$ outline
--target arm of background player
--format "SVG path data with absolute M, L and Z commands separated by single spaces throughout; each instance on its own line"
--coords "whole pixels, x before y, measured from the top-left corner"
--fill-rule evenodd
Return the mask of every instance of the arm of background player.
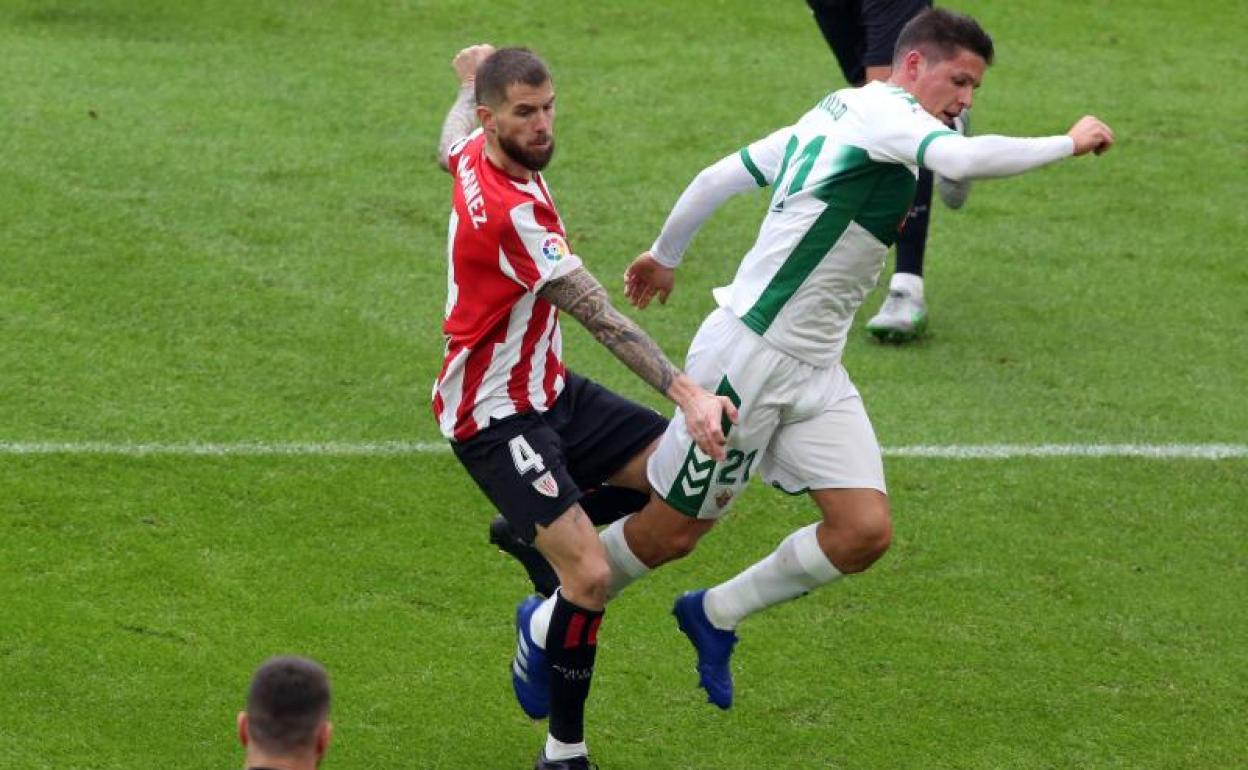
M 725 438 L 720 416 L 725 414 L 736 423 L 736 409 L 726 397 L 711 395 L 672 364 L 653 340 L 635 323 L 613 307 L 605 290 L 593 275 L 583 268 L 577 268 L 567 275 L 549 282 L 539 290 L 538 295 L 575 318 L 603 345 L 643 380 L 679 406 L 684 414 L 688 429 L 695 442 L 704 453 L 720 461 L 725 457 Z
M 996 136 L 965 137 L 955 134 L 942 135 L 932 142 L 926 151 L 923 165 L 940 175 L 955 180 L 1009 176 L 1043 166 L 1073 155 L 1081 155 L 1091 151 L 1098 154 L 1112 147 L 1113 134 L 1105 124 L 1093 117 L 1084 117 L 1065 135 L 1037 138 L 1023 138 Z
M 465 48 L 458 52 L 453 60 L 452 65 L 460 81 L 460 87 L 454 103 L 448 112 L 444 120 L 438 147 L 438 161 L 441 169 L 449 171 L 449 152 L 451 147 L 469 134 L 476 128 L 477 122 L 475 111 L 475 74 L 478 67 L 495 49 L 486 43 Z

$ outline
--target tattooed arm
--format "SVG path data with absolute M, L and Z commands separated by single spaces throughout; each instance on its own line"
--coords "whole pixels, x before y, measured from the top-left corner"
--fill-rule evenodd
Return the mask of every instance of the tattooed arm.
M 725 439 L 720 416 L 726 413 L 732 422 L 736 423 L 736 409 L 727 397 L 711 395 L 673 365 L 654 341 L 633 321 L 613 307 L 605 289 L 587 269 L 577 268 L 568 274 L 547 283 L 537 294 L 578 320 L 594 337 L 643 380 L 679 406 L 685 417 L 687 429 L 702 451 L 718 460 L 723 460 Z

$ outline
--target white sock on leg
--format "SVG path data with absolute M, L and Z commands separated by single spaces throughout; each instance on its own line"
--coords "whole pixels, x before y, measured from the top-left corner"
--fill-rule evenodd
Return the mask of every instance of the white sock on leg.
M 904 291 L 916 299 L 921 300 L 924 298 L 924 288 L 923 277 L 908 273 L 894 273 L 890 280 L 890 289 Z
M 729 580 L 708 590 L 704 598 L 704 608 L 711 623 L 722 630 L 731 630 L 747 616 L 765 608 L 800 596 L 819 586 L 829 583 L 841 577 L 841 573 L 828 559 L 819 546 L 816 535 L 817 524 L 812 524 L 791 534 L 769 555 Z
M 608 594 L 608 599 L 613 598 L 629 585 L 650 571 L 648 567 L 638 559 L 629 546 L 624 533 L 624 524 L 631 518 L 632 514 L 616 521 L 600 532 L 600 539 L 606 550 L 611 573 L 611 583 Z
M 583 741 L 579 743 L 571 744 L 562 742 L 548 734 L 544 751 L 545 755 L 547 759 L 556 761 L 569 759 L 580 756 L 584 756 L 588 754 L 586 743 Z
M 924 298 L 924 278 L 914 275 L 914 273 L 892 273 L 892 277 L 889 281 L 889 287 L 892 290 L 903 291 L 917 300 Z

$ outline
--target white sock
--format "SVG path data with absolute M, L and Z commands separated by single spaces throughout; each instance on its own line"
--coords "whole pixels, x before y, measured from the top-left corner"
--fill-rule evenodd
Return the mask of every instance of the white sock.
M 573 744 L 565 743 L 558 740 L 548 734 L 544 751 L 546 758 L 554 761 L 570 759 L 574 757 L 585 756 L 588 754 L 586 743 L 584 741 Z
M 612 599 L 633 582 L 648 573 L 650 569 L 636 557 L 627 542 L 624 532 L 624 524 L 631 518 L 632 514 L 616 521 L 600 532 L 600 539 L 606 550 L 611 573 L 611 582 L 608 594 L 608 600 Z
M 923 300 L 924 295 L 923 277 L 909 273 L 895 272 L 890 279 L 890 290 L 897 290 L 902 291 L 919 300 Z
M 841 576 L 840 572 L 828 559 L 819 546 L 816 535 L 817 524 L 812 524 L 789 535 L 771 554 L 729 580 L 708 590 L 704 598 L 704 608 L 712 624 L 723 630 L 731 630 L 747 616 L 765 608 L 800 596 L 819 586 L 832 582 Z
M 554 606 L 559 594 L 559 588 L 543 602 L 530 617 L 530 635 L 535 643 L 544 650 L 546 646 L 546 640 Z

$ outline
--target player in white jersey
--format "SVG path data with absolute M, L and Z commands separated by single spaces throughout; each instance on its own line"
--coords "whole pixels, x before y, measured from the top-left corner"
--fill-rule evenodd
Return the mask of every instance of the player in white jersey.
M 968 107 L 993 54 L 991 39 L 972 18 L 937 8 L 918 15 L 899 35 L 890 80 L 830 94 L 797 121 L 704 169 L 681 195 L 650 252 L 637 258 L 626 273 L 626 293 L 641 308 L 656 297 L 665 302 L 686 247 L 699 226 L 729 197 L 759 187 L 770 187 L 770 204 L 755 243 L 741 263 L 731 284 L 714 292 L 719 308 L 705 320 L 691 344 L 685 370 L 705 387 L 728 396 L 739 406 L 739 422 L 729 431 L 727 458 L 716 462 L 693 446 L 678 411 L 647 466 L 651 485 L 661 500 L 604 531 L 603 538 L 614 565 L 633 558 L 633 579 L 666 560 L 684 555 L 721 515 L 754 472 L 788 493 L 808 493 L 821 513 L 819 521 L 789 535 L 772 554 L 720 585 L 680 596 L 673 612 L 697 651 L 700 682 L 714 704 L 727 709 L 733 700 L 728 661 L 737 638 L 733 629 L 748 615 L 870 566 L 890 547 L 892 527 L 879 447 L 857 391 L 840 362 L 846 334 L 867 292 L 873 287 L 914 194 L 917 169 L 926 168 L 953 179 L 1014 175 L 1067 157 L 1110 148 L 1114 136 L 1100 120 L 1085 116 L 1064 135 L 1039 138 L 963 137 L 945 124 Z

